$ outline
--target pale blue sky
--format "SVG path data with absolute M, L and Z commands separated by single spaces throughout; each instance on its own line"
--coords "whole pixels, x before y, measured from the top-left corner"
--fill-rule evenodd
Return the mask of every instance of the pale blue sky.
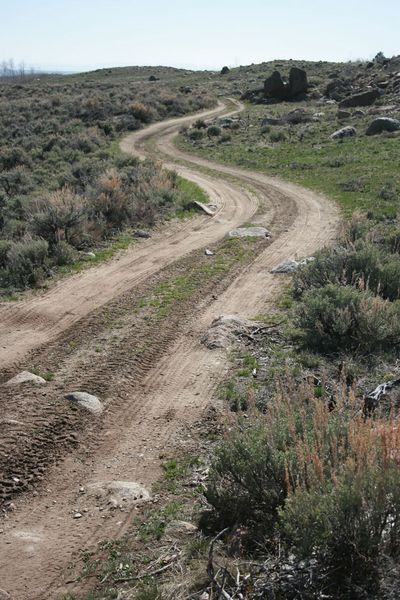
M 315 60 L 344 60 L 373 57 L 380 49 L 387 55 L 400 54 L 400 0 L 322 0 L 240 0 L 204 0 L 192 2 L 187 0 L 0 0 L 0 60 L 11 58 L 44 68 L 84 69 L 105 66 L 144 65 L 163 65 L 196 68 L 218 68 L 225 64 L 234 65 L 256 63 L 277 58 L 297 58 Z

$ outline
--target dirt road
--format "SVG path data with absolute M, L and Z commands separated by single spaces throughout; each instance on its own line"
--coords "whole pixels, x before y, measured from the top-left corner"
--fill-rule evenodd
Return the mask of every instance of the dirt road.
M 0 441 L 1 468 L 15 457 L 23 457 L 15 466 L 31 474 L 33 484 L 42 479 L 37 491 L 20 495 L 14 500 L 15 508 L 0 525 L 0 589 L 6 589 L 16 600 L 55 599 L 67 593 L 79 592 L 79 583 L 67 568 L 76 553 L 101 539 L 118 537 L 127 530 L 135 513 L 134 509 L 123 512 L 99 510 L 98 501 L 85 492 L 95 482 L 134 481 L 150 487 L 160 473 L 160 457 L 168 454 L 174 446 L 185 447 L 193 424 L 201 417 L 228 366 L 226 354 L 208 350 L 200 344 L 201 335 L 216 315 L 236 313 L 250 317 L 265 310 L 281 286 L 282 278 L 270 274 L 270 268 L 289 257 L 309 255 L 333 237 L 338 219 L 336 208 L 317 194 L 255 173 L 218 165 L 180 152 L 172 145 L 172 139 L 181 126 L 194 118 L 186 118 L 158 124 L 128 137 L 123 143 L 124 150 L 166 156 L 169 165 L 174 164 L 179 172 L 200 184 L 219 208 L 214 218 L 204 217 L 160 231 L 153 239 L 133 247 L 116 260 L 60 282 L 48 292 L 13 305 L 2 305 L 0 313 L 0 360 L 6 367 L 4 374 L 25 366 L 33 357 L 54 362 L 55 380 L 43 391 L 13 393 L 2 391 L 2 430 L 5 434 Z M 134 361 L 128 351 L 139 340 L 133 307 L 137 291 L 169 264 L 172 270 L 178 257 L 195 262 L 207 246 L 219 240 L 232 228 L 248 220 L 265 225 L 273 231 L 273 241 L 245 268 L 235 272 L 232 280 L 212 290 L 205 289 L 203 297 L 174 317 L 157 332 L 159 342 L 152 353 Z M 106 409 L 100 421 L 85 422 L 85 431 L 79 428 L 80 412 L 67 417 L 58 399 L 73 386 L 81 384 L 105 400 Z M 76 448 L 70 446 L 56 464 L 43 466 L 38 457 L 47 449 L 45 437 L 57 433 L 60 446 L 66 422 L 79 443 Z M 223 113 L 226 108 L 220 105 L 206 116 Z M 72 518 L 78 510 L 82 518 Z

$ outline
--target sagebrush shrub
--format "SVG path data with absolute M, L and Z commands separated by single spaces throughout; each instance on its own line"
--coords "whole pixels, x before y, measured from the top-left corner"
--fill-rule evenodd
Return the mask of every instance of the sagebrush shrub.
M 296 321 L 303 333 L 304 343 L 309 347 L 318 351 L 329 352 L 339 352 L 349 350 L 357 350 L 363 352 L 395 351 L 399 345 L 400 337 L 400 301 L 390 302 L 374 296 L 371 292 L 359 290 L 353 287 L 329 284 L 321 288 L 312 289 L 304 294 L 302 300 L 296 307 Z
M 31 241 L 14 243 L 11 247 L 8 253 L 7 263 L 9 284 L 18 288 L 24 288 L 36 286 L 42 282 L 46 276 L 48 261 L 48 243 L 44 240 L 33 240 Z
M 375 586 L 383 557 L 397 559 L 400 553 L 400 424 L 395 414 L 387 418 L 363 419 L 359 403 L 352 390 L 342 383 L 334 393 L 334 405 L 314 396 L 314 388 L 307 384 L 298 385 L 291 379 L 280 385 L 265 414 L 257 414 L 243 424 L 222 443 L 213 460 L 206 496 L 213 509 L 214 522 L 218 528 L 245 526 L 251 543 L 272 549 L 279 547 L 279 552 L 294 553 L 298 559 L 313 559 L 328 584 L 343 591 L 354 585 L 362 588 L 364 593 Z

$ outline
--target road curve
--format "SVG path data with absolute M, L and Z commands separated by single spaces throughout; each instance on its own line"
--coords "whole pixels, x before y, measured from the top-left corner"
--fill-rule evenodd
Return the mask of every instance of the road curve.
M 46 474 L 45 484 L 37 497 L 21 497 L 16 503 L 16 509 L 4 523 L 0 547 L 0 585 L 17 600 L 53 600 L 64 595 L 81 593 L 79 571 L 68 571 L 71 559 L 83 548 L 93 548 L 100 539 L 116 539 L 130 529 L 137 510 L 99 511 L 97 500 L 79 492 L 80 487 L 107 481 L 137 481 L 149 488 L 160 475 L 160 462 L 176 447 L 186 450 L 196 443 L 196 425 L 212 401 L 214 407 L 218 402 L 216 390 L 230 363 L 224 351 L 211 351 L 200 343 L 204 331 L 216 316 L 235 313 L 250 317 L 266 311 L 285 279 L 271 274 L 271 268 L 279 262 L 295 255 L 309 255 L 333 238 L 338 222 L 338 213 L 334 205 L 322 196 L 261 174 L 216 164 L 181 152 L 174 147 L 173 138 L 183 123 L 188 123 L 196 117 L 185 118 L 155 125 L 125 138 L 122 145 L 125 151 L 166 157 L 170 165 L 205 188 L 219 208 L 215 217 L 200 217 L 189 223 L 180 224 L 129 250 L 116 260 L 61 282 L 48 292 L 15 305 L 2 307 L 0 333 L 10 340 L 14 336 L 21 349 L 13 357 L 17 360 L 30 348 L 56 336 L 58 332 L 98 306 L 180 256 L 218 240 L 232 227 L 249 220 L 266 225 L 273 231 L 273 241 L 230 284 L 220 296 L 196 307 L 193 314 L 179 327 L 179 334 L 140 380 L 113 371 L 111 356 L 106 356 L 103 362 L 105 374 L 112 380 L 112 390 L 95 445 L 70 454 Z M 55 398 L 65 392 L 61 378 L 53 383 Z M 221 105 L 205 114 L 209 117 L 226 112 L 226 108 Z M 82 519 L 73 519 L 74 510 L 82 508 Z M 22 337 L 32 330 L 33 342 Z M 14 319 L 13 325 L 4 321 L 5 314 Z M 88 356 L 87 367 L 93 369 Z

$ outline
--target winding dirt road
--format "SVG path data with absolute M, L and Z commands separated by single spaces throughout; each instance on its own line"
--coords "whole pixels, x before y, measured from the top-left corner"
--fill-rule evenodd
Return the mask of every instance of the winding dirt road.
M 0 589 L 6 589 L 16 600 L 55 599 L 66 593 L 79 592 L 79 584 L 68 566 L 79 549 L 93 546 L 99 539 L 120 537 L 129 527 L 136 510 L 100 512 L 97 500 L 78 490 L 95 482 L 134 481 L 149 487 L 159 477 L 161 459 L 174 447 L 190 443 L 191 427 L 201 418 L 228 366 L 224 352 L 207 350 L 199 340 L 215 316 L 235 313 L 248 317 L 267 311 L 284 279 L 270 274 L 271 267 L 288 258 L 309 255 L 334 237 L 338 221 L 337 209 L 323 197 L 304 189 L 252 172 L 216 164 L 178 151 L 171 142 L 181 126 L 195 120 L 199 115 L 153 125 L 127 137 L 121 144 L 125 151 L 164 157 L 167 165 L 202 186 L 218 209 L 213 218 L 206 216 L 162 229 L 150 240 L 137 244 L 110 262 L 59 282 L 45 294 L 33 295 L 17 304 L 0 306 L 0 360 L 4 378 L 27 365 L 33 353 L 40 357 L 47 351 L 61 357 L 54 378 L 43 393 L 52 407 L 73 382 L 80 381 L 81 373 L 93 373 L 87 381 L 105 401 L 106 408 L 99 425 L 91 425 L 91 437 L 83 437 L 75 450 L 70 450 L 55 464 L 38 470 L 42 483 L 34 494 L 22 494 L 15 499 L 15 508 L 0 524 Z M 128 369 L 128 356 L 120 354 L 120 322 L 105 343 L 107 348 L 99 358 L 89 350 L 96 342 L 97 314 L 106 315 L 108 324 L 130 304 L 126 302 L 139 286 L 179 258 L 216 243 L 232 228 L 250 220 L 268 227 L 273 233 L 273 242 L 212 297 L 207 295 L 193 307 L 193 312 L 179 322 L 179 331 L 171 331 L 160 340 L 161 347 L 153 360 L 142 366 L 143 377 Z M 1 392 L 2 428 L 4 439 L 0 439 L 1 470 L 21 438 L 26 441 L 33 426 L 44 425 L 36 439 L 40 442 L 47 421 L 37 406 L 45 401 L 39 393 L 24 393 L 18 400 L 3 387 Z M 75 353 L 68 331 L 88 338 L 83 349 Z M 226 113 L 226 107 L 221 103 L 217 108 L 203 114 L 204 119 Z M 125 315 L 125 344 L 131 334 L 132 324 Z M 19 423 L 12 435 L 5 427 L 13 421 Z M 73 519 L 74 511 L 80 511 L 83 518 Z

